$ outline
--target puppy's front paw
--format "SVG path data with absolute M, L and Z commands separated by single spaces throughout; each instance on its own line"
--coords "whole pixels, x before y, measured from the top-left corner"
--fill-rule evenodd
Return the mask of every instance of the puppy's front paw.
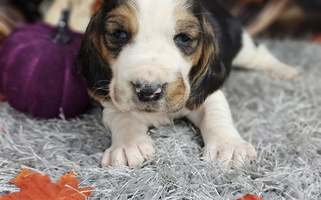
M 226 138 L 214 141 L 207 143 L 203 150 L 203 156 L 206 160 L 210 160 L 214 161 L 215 160 L 221 162 L 224 167 L 228 167 L 230 164 L 233 166 L 238 168 L 243 166 L 245 158 L 246 159 L 254 160 L 255 159 L 257 155 L 255 150 L 253 146 L 249 143 L 238 137 L 234 137 L 236 138 Z
M 150 138 L 146 136 L 146 138 L 134 139 L 129 139 L 126 141 L 122 143 L 113 145 L 108 149 L 105 151 L 102 160 L 102 167 L 113 166 L 125 165 L 131 167 L 136 167 L 140 165 L 145 161 L 152 158 L 154 155 L 155 151 L 153 142 Z

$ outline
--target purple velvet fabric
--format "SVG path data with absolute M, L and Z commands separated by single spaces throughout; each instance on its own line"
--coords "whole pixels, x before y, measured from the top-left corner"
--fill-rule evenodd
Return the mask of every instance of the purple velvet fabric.
M 81 113 L 86 107 L 89 101 L 89 97 L 87 93 L 87 86 L 85 81 L 77 71 L 75 63 L 75 57 L 80 47 L 82 35 L 77 33 L 71 33 L 71 42 L 66 45 L 56 44 L 50 41 L 50 37 L 55 33 L 56 29 L 40 22 L 39 24 L 25 25 L 18 28 L 6 39 L 0 47 L 0 92 L 6 95 L 7 100 L 12 107 L 20 111 L 29 113 L 38 118 L 51 118 L 58 117 L 61 112 L 68 118 L 73 117 Z

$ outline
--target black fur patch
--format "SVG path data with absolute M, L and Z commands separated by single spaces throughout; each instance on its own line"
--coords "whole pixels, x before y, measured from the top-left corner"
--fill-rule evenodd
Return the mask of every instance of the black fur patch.
M 98 50 L 94 40 L 97 40 L 105 35 L 105 18 L 106 14 L 119 5 L 116 0 L 112 1 L 104 1 L 100 10 L 92 17 L 91 21 L 88 26 L 82 42 L 80 50 L 77 57 L 77 65 L 79 71 L 87 81 L 89 89 L 93 94 L 98 96 L 102 98 L 109 98 L 109 89 L 108 87 L 112 78 L 112 71 L 109 64 L 104 60 L 103 56 Z
M 191 8 L 193 12 L 202 24 L 203 29 L 203 37 L 202 41 L 204 54 L 210 46 L 215 49 L 210 58 L 206 64 L 207 66 L 203 73 L 199 75 L 199 71 L 206 61 L 203 59 L 203 54 L 197 66 L 194 66 L 190 72 L 190 79 L 193 80 L 198 75 L 197 79 L 192 81 L 191 89 L 191 93 L 188 101 L 186 107 L 191 110 L 196 109 L 205 101 L 208 96 L 220 88 L 224 83 L 230 73 L 232 60 L 237 54 L 241 48 L 242 44 L 241 42 L 242 30 L 242 26 L 240 22 L 234 18 L 223 8 L 219 4 L 216 0 L 208 0 L 198 1 L 196 0 Z M 214 33 L 214 37 L 204 29 L 204 21 L 210 24 Z
M 233 59 L 237 54 L 240 50 L 242 46 L 242 26 L 241 21 L 235 18 L 218 3 L 217 0 L 202 0 L 203 5 L 206 9 L 204 10 L 206 17 L 213 28 L 217 39 L 219 44 L 220 54 L 221 59 L 225 62 L 231 63 Z

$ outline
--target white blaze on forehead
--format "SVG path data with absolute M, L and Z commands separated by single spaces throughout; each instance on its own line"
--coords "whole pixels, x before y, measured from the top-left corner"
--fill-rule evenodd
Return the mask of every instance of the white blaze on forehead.
M 141 39 L 155 41 L 159 39 L 168 39 L 172 40 L 175 33 L 175 28 L 177 20 L 175 17 L 175 13 L 179 8 L 183 8 L 187 0 L 136 0 L 139 30 L 137 37 L 137 39 Z

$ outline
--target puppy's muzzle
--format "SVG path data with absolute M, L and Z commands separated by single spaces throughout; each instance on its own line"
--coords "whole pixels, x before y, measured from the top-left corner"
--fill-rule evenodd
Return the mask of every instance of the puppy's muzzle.
M 134 91 L 141 102 L 146 102 L 157 101 L 163 97 L 164 91 L 166 87 L 166 84 L 153 83 L 147 82 L 137 82 L 133 84 Z

